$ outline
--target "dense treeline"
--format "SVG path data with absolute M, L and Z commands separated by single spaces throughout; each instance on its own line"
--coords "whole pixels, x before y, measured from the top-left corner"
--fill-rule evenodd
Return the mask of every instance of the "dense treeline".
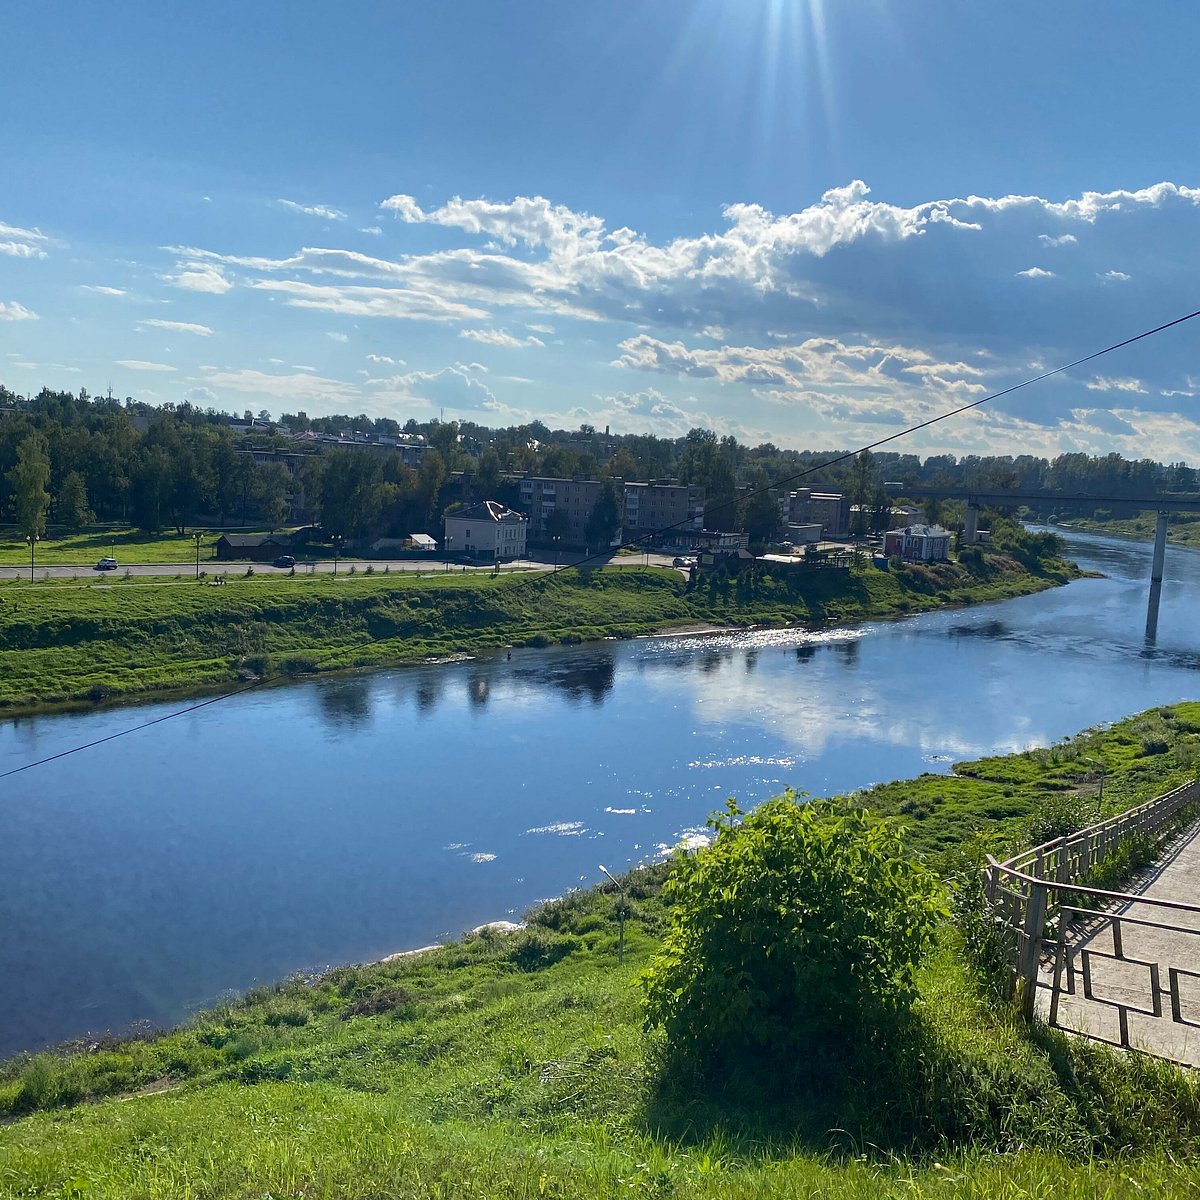
M 40 534 L 47 523 L 76 528 L 97 521 L 130 523 L 148 531 L 251 522 L 269 528 L 309 521 L 350 539 L 425 531 L 437 535 L 446 507 L 492 497 L 519 507 L 516 479 L 523 474 L 635 481 L 669 479 L 704 487 L 708 525 L 743 528 L 759 539 L 771 534 L 777 511 L 768 497 L 746 498 L 757 488 L 780 484 L 837 490 L 886 519 L 889 502 L 882 484 L 1008 487 L 1117 498 L 1196 488 L 1196 471 L 1184 464 L 1069 454 L 1050 460 L 1029 455 L 991 457 L 887 453 L 859 455 L 833 466 L 822 465 L 841 452 L 784 450 L 769 443 L 751 447 L 701 428 L 679 438 L 601 433 L 591 426 L 558 432 L 537 421 L 495 430 L 472 422 L 419 422 L 345 415 L 310 418 L 302 412 L 235 424 L 227 415 L 185 404 L 160 406 L 46 390 L 26 400 L 0 386 L 0 520 Z M 406 436 L 426 446 L 418 468 L 405 466 L 400 453 L 380 447 L 379 440 Z M 288 436 L 300 433 L 340 436 L 363 443 L 350 449 Z M 1094 515 L 1120 511 L 1119 505 L 1105 504 Z

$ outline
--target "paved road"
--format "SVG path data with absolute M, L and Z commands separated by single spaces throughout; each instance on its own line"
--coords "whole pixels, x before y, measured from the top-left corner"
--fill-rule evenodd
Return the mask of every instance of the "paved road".
M 1061 995 L 1057 1024 L 1120 1045 L 1119 1006 L 1125 1004 L 1131 1044 L 1168 1058 L 1200 1068 L 1200 911 L 1188 911 L 1200 904 L 1200 827 L 1199 823 L 1175 842 L 1154 869 L 1132 890 L 1134 895 L 1189 907 L 1173 908 L 1134 902 L 1110 910 L 1125 919 L 1119 923 L 1120 955 L 1114 955 L 1113 922 L 1100 923 L 1077 937 L 1075 995 Z M 1080 951 L 1089 951 L 1093 1000 L 1084 996 Z M 1152 963 L 1157 967 L 1160 1017 L 1134 1011 L 1154 1008 Z M 1187 973 L 1177 975 L 1175 984 L 1179 1005 L 1178 1019 L 1172 1019 L 1171 968 Z M 1039 989 L 1039 1005 L 1045 1017 L 1049 993 Z M 1052 975 L 1047 962 L 1042 978 L 1050 982 Z
M 122 563 L 116 571 L 100 572 L 90 564 L 64 565 L 34 565 L 33 581 L 47 579 L 74 579 L 84 582 L 100 578 L 123 578 L 127 571 L 130 576 L 194 578 L 197 566 L 193 563 Z M 463 564 L 434 558 L 427 560 L 339 560 L 337 574 L 347 574 L 351 565 L 360 573 L 370 564 L 377 574 L 387 568 L 391 572 L 414 572 L 427 574 L 442 571 L 463 572 Z M 216 574 L 241 575 L 252 564 L 257 574 L 287 576 L 290 569 L 274 567 L 269 563 L 223 562 L 202 558 L 199 569 L 211 577 Z M 649 565 L 671 567 L 672 556 L 651 554 L 647 556 L 620 556 L 610 560 L 608 565 L 627 566 Z M 553 570 L 555 561 L 524 559 L 502 565 L 501 570 Z M 297 576 L 311 573 L 332 574 L 336 565 L 328 559 L 311 563 L 299 562 L 296 567 Z M 29 566 L 0 565 L 0 580 L 30 579 Z M 470 572 L 490 572 L 493 568 L 488 565 L 465 567 Z M 564 554 L 559 565 L 564 567 L 570 561 Z

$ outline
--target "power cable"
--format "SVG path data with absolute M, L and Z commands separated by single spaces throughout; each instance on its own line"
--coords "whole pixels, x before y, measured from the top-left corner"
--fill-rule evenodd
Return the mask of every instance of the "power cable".
M 1200 316 L 1200 310 L 1196 310 L 989 395 L 913 425 L 852 451 L 848 451 L 747 494 L 743 499 L 749 499 L 784 485 L 789 484 L 968 411 L 1155 335 Z M 248 685 L 89 742 L 0 773 L 1 780 L 154 726 L 245 693 L 262 685 L 266 681 L 260 680 Z M 532 577 L 537 583 L 598 560 L 610 558 L 615 549 L 634 548 L 651 539 L 689 524 L 690 518 L 645 533 L 640 537 L 549 571 L 538 573 Z
M 165 714 L 153 719 L 84 744 L 79 745 L 46 757 L 0 773 L 0 781 L 23 772 L 52 762 L 160 724 L 218 703 L 262 686 L 265 680 L 259 680 L 245 686 L 184 708 Z
M 848 451 L 746 494 L 740 499 L 748 500 L 834 466 L 965 412 L 1106 355 L 1200 316 L 1200 310 L 1196 310 L 1023 381 L 894 433 L 852 451 Z M 691 517 L 649 532 L 637 538 L 542 574 L 552 577 L 564 571 L 575 569 L 597 560 L 609 558 L 615 550 L 637 547 L 651 539 L 689 525 Z

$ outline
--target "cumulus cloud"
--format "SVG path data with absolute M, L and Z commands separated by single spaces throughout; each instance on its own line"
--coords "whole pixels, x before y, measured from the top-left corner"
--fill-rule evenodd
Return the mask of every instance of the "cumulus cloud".
M 366 356 L 366 360 L 373 363 L 383 365 L 395 365 L 402 366 L 406 365 L 404 360 L 385 355 L 371 353 Z
M 103 295 L 114 297 L 119 297 L 127 295 L 126 289 L 103 285 L 80 285 L 81 290 Z
M 139 326 L 158 328 L 170 331 L 188 333 L 203 336 L 210 336 L 214 333 L 211 328 L 203 324 L 157 319 L 145 319 L 139 322 Z
M 432 372 L 415 371 L 388 379 L 375 381 L 372 385 L 378 400 L 405 401 L 416 401 L 429 406 L 450 408 L 459 411 L 480 411 L 498 413 L 507 411 L 473 369 L 474 364 L 457 364 Z
M 1038 237 L 1039 242 L 1048 247 L 1059 247 L 1076 244 L 1078 240 L 1075 235 L 1067 233 L 1062 235 L 1056 236 L 1041 233 Z
M 1032 279 L 1055 278 L 1055 273 L 1051 271 L 1035 266 L 1015 273 L 1019 276 Z
M 116 360 L 116 364 L 132 370 L 152 372 L 175 372 L 178 368 L 171 365 L 141 360 Z
M 39 315 L 19 303 L 0 301 L 0 321 L 14 321 L 37 320 Z
M 1131 275 L 1114 269 L 1110 269 L 1097 276 L 1102 280 L 1114 282 L 1122 282 L 1129 281 L 1132 277 Z
M 309 216 L 335 221 L 343 221 L 347 219 L 347 214 L 337 209 L 322 204 L 306 205 L 287 199 L 277 199 L 278 205 L 290 211 Z
M 209 263 L 194 262 L 180 265 L 173 274 L 163 275 L 163 280 L 170 285 L 183 290 L 221 295 L 232 289 L 234 285 L 219 268 Z
M 545 343 L 537 337 L 532 335 L 525 338 L 518 338 L 504 330 L 486 329 L 464 329 L 460 331 L 459 336 L 486 345 L 509 348 L 538 347 L 544 347 Z
M 361 398 L 355 384 L 313 374 L 271 374 L 252 369 L 222 370 L 206 367 L 206 385 L 214 389 L 254 394 L 288 402 L 325 403 L 334 411 L 339 406 L 354 406 Z
M 185 394 L 185 399 L 192 404 L 208 406 L 217 404 L 218 395 L 210 388 L 203 386 L 191 387 Z

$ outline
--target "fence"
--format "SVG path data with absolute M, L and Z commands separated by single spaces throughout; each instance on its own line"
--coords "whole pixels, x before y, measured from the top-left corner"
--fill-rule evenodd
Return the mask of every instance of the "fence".
M 1040 1010 L 1051 1024 L 1127 1047 L 1134 1045 L 1175 1061 L 1200 1064 L 1200 906 L 1085 887 L 1083 880 L 1131 837 L 1157 838 L 1188 807 L 1200 801 L 1200 782 L 1194 780 L 1136 808 L 1071 835 L 1050 841 L 999 864 L 990 855 L 983 875 L 987 902 L 1007 938 L 1012 991 L 1027 1019 Z

